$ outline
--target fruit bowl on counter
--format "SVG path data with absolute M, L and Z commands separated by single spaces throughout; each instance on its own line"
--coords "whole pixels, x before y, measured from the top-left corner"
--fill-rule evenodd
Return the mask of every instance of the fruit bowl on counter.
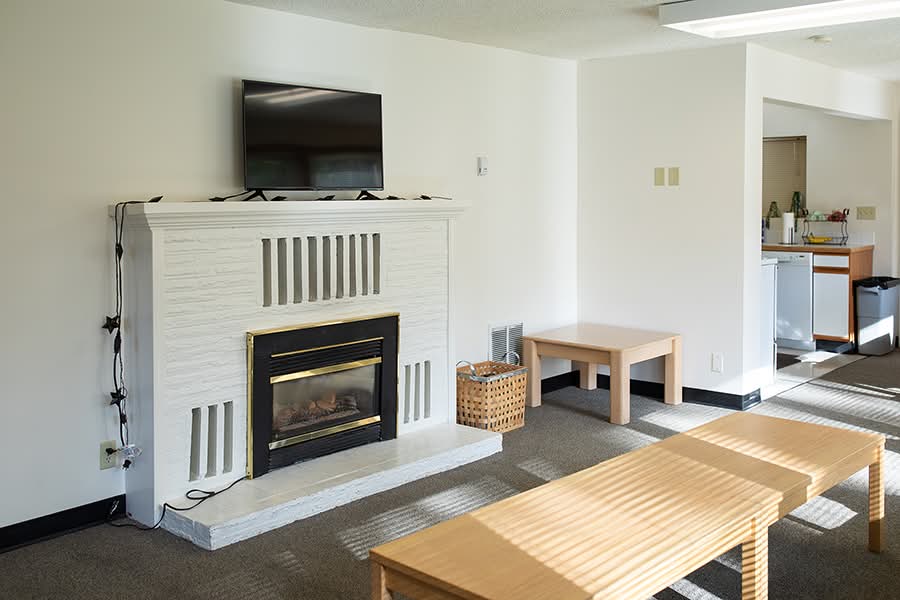
M 826 244 L 831 242 L 835 239 L 833 237 L 819 236 L 812 235 L 803 236 L 805 241 L 810 244 Z

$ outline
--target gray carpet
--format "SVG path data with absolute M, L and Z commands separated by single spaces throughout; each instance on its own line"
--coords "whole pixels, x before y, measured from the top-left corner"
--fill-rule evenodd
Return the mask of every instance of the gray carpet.
M 372 546 L 567 474 L 726 414 L 724 410 L 689 404 L 669 408 L 657 401 L 633 397 L 631 426 L 623 427 L 609 425 L 607 391 L 586 392 L 570 388 L 546 395 L 544 407 L 527 410 L 526 427 L 505 436 L 503 454 L 359 501 L 212 553 L 204 551 L 163 531 L 146 532 L 98 526 L 0 555 L 0 598 L 31 598 L 288 599 L 369 599 L 366 551 Z M 879 555 L 866 552 L 867 518 L 867 476 L 863 471 L 773 526 L 770 535 L 770 599 L 900 599 L 900 352 L 886 357 L 867 358 L 782 394 L 753 410 L 762 414 L 877 431 L 888 435 L 886 469 L 887 551 Z M 740 598 L 740 555 L 734 549 L 656 596 L 656 600 L 724 600 Z

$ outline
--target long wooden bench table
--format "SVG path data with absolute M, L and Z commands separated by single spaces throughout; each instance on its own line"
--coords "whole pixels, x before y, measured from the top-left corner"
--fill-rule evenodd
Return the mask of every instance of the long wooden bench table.
M 395 591 L 415 600 L 527 600 L 644 599 L 665 588 L 736 545 L 742 545 L 742 599 L 765 600 L 768 590 L 768 527 L 789 512 L 863 468 L 869 468 L 869 550 L 882 550 L 884 521 L 883 436 L 744 413 L 734 414 L 381 546 L 370 550 L 372 599 L 389 600 Z
M 524 364 L 530 371 L 527 393 L 527 404 L 533 407 L 541 405 L 541 356 L 569 359 L 580 373 L 580 388 L 592 390 L 597 388 L 597 364 L 609 365 L 610 370 L 610 422 L 617 424 L 627 424 L 630 420 L 630 365 L 665 355 L 665 403 L 678 405 L 682 400 L 681 336 L 676 334 L 589 323 L 579 323 L 570 326 L 528 335 L 523 338 Z

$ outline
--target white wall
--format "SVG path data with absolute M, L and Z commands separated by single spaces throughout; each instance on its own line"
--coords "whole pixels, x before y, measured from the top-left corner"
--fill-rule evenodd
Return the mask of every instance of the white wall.
M 451 195 L 474 205 L 457 226 L 455 311 L 457 358 L 480 359 L 487 355 L 488 323 L 518 318 L 531 330 L 563 324 L 576 319 L 576 242 L 573 234 L 577 208 L 576 67 L 574 63 L 425 37 L 349 26 L 214 0 L 134 2 L 86 0 L 75 3 L 43 3 L 15 0 L 0 4 L 0 69 L 4 74 L 4 92 L 0 97 L 0 177 L 5 189 L 5 215 L 0 228 L 0 277 L 6 290 L 0 324 L 7 342 L 0 351 L 0 447 L 7 458 L 0 466 L 5 493 L 0 496 L 0 527 L 123 492 L 123 476 L 118 470 L 98 471 L 98 443 L 117 435 L 112 413 L 108 407 L 110 341 L 99 325 L 111 305 L 109 203 L 165 193 L 167 200 L 196 200 L 240 188 L 237 81 L 243 77 L 379 92 L 384 95 L 386 193 Z M 490 176 L 475 177 L 475 156 L 490 156 Z
M 585 61 L 579 65 L 579 317 L 584 320 L 678 332 L 684 336 L 684 385 L 737 394 L 744 393 L 742 331 L 744 224 L 744 157 L 745 47 L 737 45 L 707 50 Z M 653 168 L 680 166 L 681 187 L 653 188 Z M 634 377 L 659 380 L 659 364 L 632 371 Z M 724 354 L 724 373 L 711 372 L 711 354 Z
M 852 237 L 875 239 L 874 272 L 882 274 L 890 274 L 893 224 L 896 219 L 891 202 L 891 122 L 879 120 L 863 120 L 831 115 L 816 109 L 783 105 L 766 102 L 763 111 L 763 136 L 807 136 L 807 205 L 810 210 L 830 211 L 836 209 L 851 208 L 848 227 Z M 860 206 L 872 206 L 877 208 L 877 220 L 856 220 L 856 208 Z M 829 231 L 824 224 L 821 231 Z

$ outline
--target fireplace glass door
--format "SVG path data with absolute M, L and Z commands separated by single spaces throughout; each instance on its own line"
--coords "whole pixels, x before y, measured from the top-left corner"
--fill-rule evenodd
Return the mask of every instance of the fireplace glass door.
M 371 418 L 379 414 L 379 408 L 376 404 L 377 364 L 359 364 L 372 361 L 357 361 L 351 363 L 281 376 L 273 383 L 272 442 L 283 442 L 341 425 Z

